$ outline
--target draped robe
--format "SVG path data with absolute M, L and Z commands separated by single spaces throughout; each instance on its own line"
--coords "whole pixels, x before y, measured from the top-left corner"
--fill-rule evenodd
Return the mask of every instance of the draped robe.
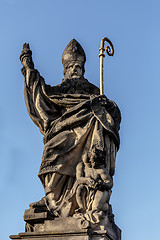
M 35 70 L 29 70 L 25 77 L 25 100 L 28 112 L 33 122 L 37 125 L 44 136 L 43 140 L 44 144 L 44 148 L 40 170 L 38 175 L 41 180 L 46 192 L 52 192 L 55 204 L 55 208 L 59 215 L 72 216 L 77 206 L 74 199 L 70 200 L 70 204 L 66 204 L 73 189 L 73 187 L 76 181 L 76 168 L 86 155 L 95 148 L 101 150 L 105 150 L 105 165 L 111 177 L 114 175 L 116 153 L 119 147 L 119 136 L 118 132 L 121 119 L 120 112 L 116 104 L 112 101 L 99 95 L 99 89 L 84 78 L 80 79 L 66 79 L 60 84 L 54 87 L 45 84 L 44 80 L 40 75 L 38 71 L 34 69 Z M 48 187 L 48 183 L 52 176 L 52 185 Z M 61 211 L 65 209 L 65 205 L 68 211 Z

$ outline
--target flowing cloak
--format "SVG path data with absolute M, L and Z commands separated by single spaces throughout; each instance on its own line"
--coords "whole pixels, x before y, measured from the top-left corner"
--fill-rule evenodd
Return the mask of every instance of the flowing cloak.
M 65 192 L 70 191 L 76 179 L 76 168 L 79 162 L 82 162 L 84 157 L 94 148 L 105 150 L 106 154 L 105 160 L 107 169 L 111 176 L 113 176 L 115 167 L 115 159 L 116 153 L 119 147 L 119 136 L 118 132 L 121 119 L 120 111 L 115 103 L 105 97 L 105 102 L 99 94 L 99 89 L 85 79 L 69 79 L 54 87 L 45 84 L 44 79 L 42 78 L 37 70 L 30 70 L 28 78 L 25 82 L 25 100 L 28 112 L 32 120 L 39 128 L 44 137 L 44 148 L 42 160 L 39 173 L 38 175 L 45 188 L 45 176 L 51 174 L 56 175 L 55 180 L 56 183 L 52 187 L 57 194 L 56 201 L 60 201 Z

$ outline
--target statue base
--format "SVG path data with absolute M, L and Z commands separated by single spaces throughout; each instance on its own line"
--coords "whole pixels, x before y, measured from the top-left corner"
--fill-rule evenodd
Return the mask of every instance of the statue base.
M 121 240 L 121 230 L 115 225 L 114 221 L 110 221 L 107 216 L 103 219 L 102 219 L 100 223 L 93 228 L 89 226 L 87 221 L 82 221 L 82 219 L 76 219 L 73 217 L 53 217 L 46 209 L 42 209 L 37 212 L 37 209 L 31 207 L 31 208 L 26 210 L 24 215 L 24 219 L 26 223 L 25 229 L 25 233 L 20 233 L 17 235 L 12 235 L 9 237 L 13 240 L 35 240 L 39 239 L 44 240 L 97 240 Z
M 58 232 L 49 231 L 39 232 L 24 233 L 20 233 L 17 235 L 12 235 L 9 237 L 13 240 L 35 240 L 39 239 L 44 240 L 116 240 L 115 238 L 108 234 L 109 233 L 105 230 L 91 231 L 87 229 L 80 230 L 82 231 L 65 231 L 60 233 Z
M 120 240 L 121 238 L 121 230 L 113 223 L 113 227 L 107 230 L 92 230 L 87 228 L 82 230 L 81 225 L 81 221 L 78 219 L 74 219 L 73 217 L 69 217 L 67 218 L 57 218 L 53 220 L 45 220 L 43 224 L 38 223 L 34 225 L 34 229 L 40 231 L 28 232 L 20 233 L 17 235 L 12 235 L 9 237 L 13 240 L 35 240 L 39 239 L 44 240 L 97 240 Z M 103 225 L 99 227 L 103 228 Z

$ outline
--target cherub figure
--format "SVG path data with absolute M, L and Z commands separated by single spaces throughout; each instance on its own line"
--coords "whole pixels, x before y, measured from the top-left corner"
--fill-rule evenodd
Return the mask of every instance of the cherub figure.
M 77 165 L 76 174 L 78 184 L 79 184 L 76 191 L 76 199 L 79 206 L 78 212 L 83 212 L 89 210 L 94 210 L 107 211 L 109 208 L 109 201 L 111 193 L 111 189 L 113 185 L 113 180 L 105 166 L 105 152 L 96 148 L 88 155 L 91 155 L 83 159 L 83 162 L 81 162 Z M 87 193 L 91 192 L 92 190 L 92 195 L 95 195 L 89 199 L 88 198 L 90 197 L 87 197 Z M 89 200 L 90 201 L 88 203 L 87 200 Z

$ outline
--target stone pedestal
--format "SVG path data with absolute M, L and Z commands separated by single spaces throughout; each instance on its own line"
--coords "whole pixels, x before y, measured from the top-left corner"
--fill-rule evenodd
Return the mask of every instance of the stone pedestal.
M 120 240 L 121 238 L 121 231 L 113 222 L 113 226 L 111 227 L 107 230 L 93 230 L 86 228 L 87 229 L 82 229 L 81 221 L 79 219 L 75 219 L 71 217 L 67 217 L 69 218 L 59 218 L 52 220 L 46 220 L 45 219 L 44 224 L 36 223 L 34 227 L 36 227 L 33 229 L 37 231 L 31 232 L 20 233 L 17 235 L 12 235 L 9 237 L 13 240 L 23 239 L 26 240 L 40 240 L 38 239 L 47 240 Z
M 73 217 L 53 217 L 50 212 L 45 209 L 38 209 L 32 208 L 26 210 L 24 215 L 24 219 L 26 223 L 25 229 L 25 233 L 20 233 L 17 235 L 12 235 L 9 237 L 13 240 L 23 239 L 26 240 L 121 240 L 121 230 L 117 227 L 115 223 L 108 218 L 108 216 L 102 219 L 100 223 L 93 227 L 88 225 L 88 221 L 84 221 L 81 219 L 77 219 Z
M 85 229 L 86 230 L 76 231 L 77 232 L 69 231 L 70 232 L 65 231 L 60 233 L 56 232 L 49 232 L 43 231 L 45 232 L 26 233 L 20 233 L 17 235 L 12 235 L 9 237 L 13 240 L 18 240 L 22 239 L 29 240 L 115 240 L 115 238 L 109 235 L 106 230 L 92 231 Z

